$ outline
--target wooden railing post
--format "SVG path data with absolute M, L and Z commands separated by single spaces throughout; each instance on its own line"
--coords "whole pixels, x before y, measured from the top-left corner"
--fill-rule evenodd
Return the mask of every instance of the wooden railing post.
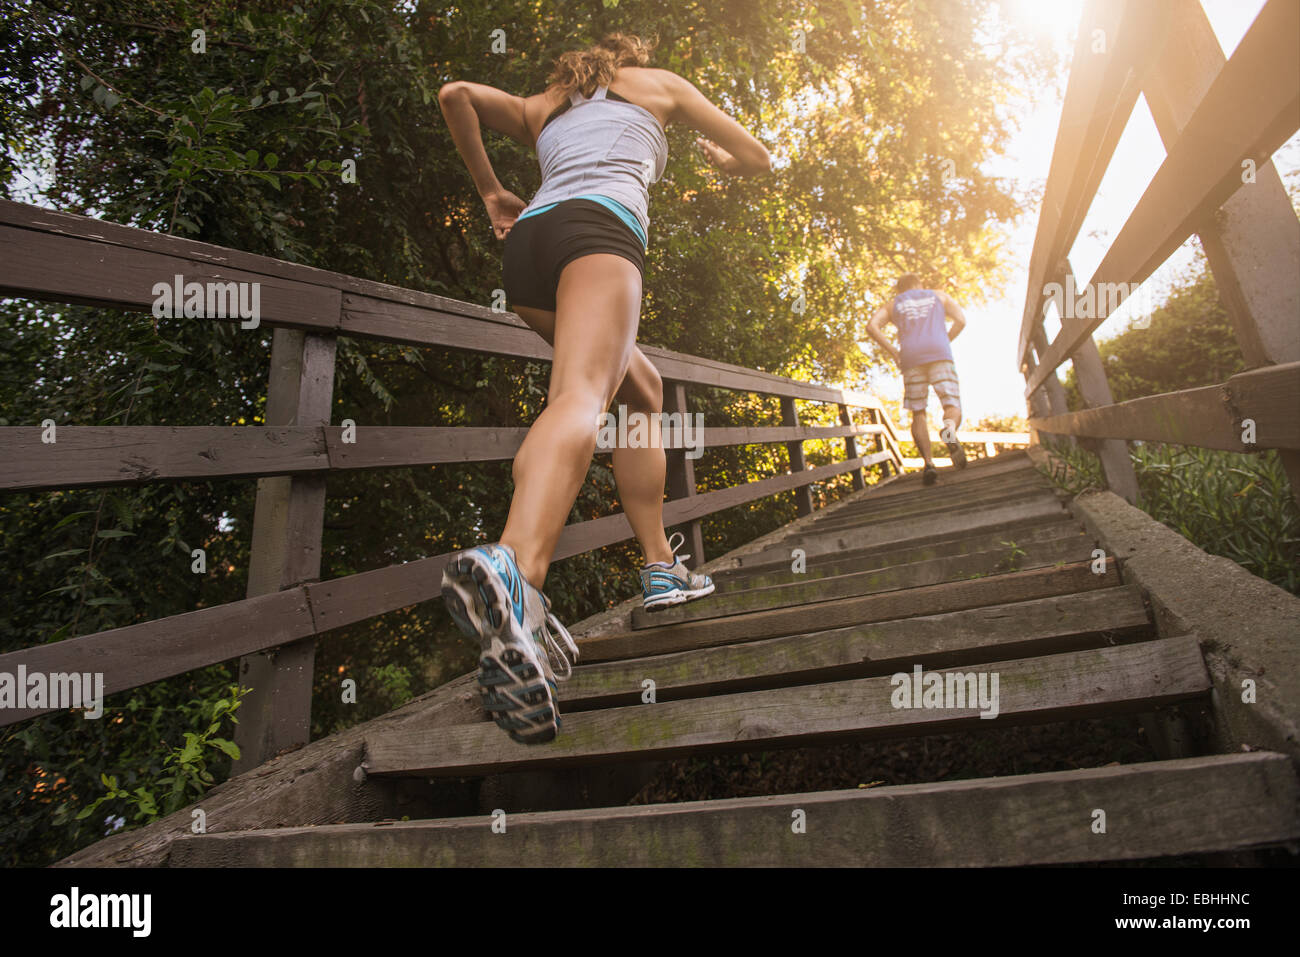
M 1266 160 L 1253 170 L 1253 182 L 1244 182 L 1197 233 L 1245 362 L 1250 369 L 1300 360 L 1300 226 L 1285 187 L 1271 160 Z M 1159 135 L 1167 149 L 1171 149 L 1227 61 L 1199 0 L 1176 0 L 1163 52 L 1145 78 L 1143 92 Z M 1300 501 L 1300 450 L 1278 450 L 1296 496 Z
M 687 457 L 684 449 L 666 451 L 668 471 L 667 482 L 669 499 L 680 499 L 695 496 L 697 492 L 693 459 Z M 687 545 L 695 567 L 702 565 L 705 560 L 701 521 L 696 519 L 677 529 L 685 535 Z M 679 413 L 684 418 L 687 414 L 686 384 L 679 382 L 665 382 L 665 410 L 670 413 Z
M 850 435 L 845 437 L 845 457 L 847 461 L 858 457 L 856 436 Z M 845 426 L 853 426 L 854 422 L 848 406 L 843 403 L 838 404 L 840 423 Z M 855 469 L 851 472 L 853 490 L 864 490 L 866 486 L 861 469 Z
M 326 486 L 325 475 L 263 477 L 258 482 L 247 589 L 249 599 L 319 579 Z M 233 768 L 233 774 L 255 767 L 282 751 L 304 745 L 309 741 L 315 641 L 309 639 L 240 658 L 238 682 L 254 690 L 244 699 L 235 736 L 242 755 Z M 284 327 L 274 329 L 265 425 L 270 426 L 322 426 L 330 423 L 337 338 L 331 335 L 318 335 Z
M 792 472 L 806 471 L 807 465 L 801 441 L 786 442 Z M 813 507 L 810 488 L 807 484 L 794 489 L 797 513 L 800 516 L 811 514 Z M 786 426 L 797 427 L 799 422 L 794 398 L 784 397 L 781 399 L 782 417 L 782 424 Z
M 1108 488 L 1132 504 L 1136 504 L 1138 491 L 1137 479 L 1127 442 L 1117 439 L 1080 440 L 1086 447 L 1091 446 L 1100 460 Z M 1093 338 L 1089 336 L 1071 357 L 1077 385 L 1085 407 L 1094 408 L 1113 404 L 1113 398 L 1098 350 Z M 1056 280 L 1064 285 L 1068 280 L 1073 281 L 1072 270 L 1067 262 L 1062 264 Z M 1049 383 L 1057 378 L 1053 376 Z
M 1057 373 L 1053 371 L 1047 378 L 1043 387 L 1053 414 L 1064 414 L 1069 411 L 1064 390 Z M 1041 321 L 1035 323 L 1031 335 L 1031 340 L 1036 362 L 1040 362 L 1048 347 L 1048 342 Z

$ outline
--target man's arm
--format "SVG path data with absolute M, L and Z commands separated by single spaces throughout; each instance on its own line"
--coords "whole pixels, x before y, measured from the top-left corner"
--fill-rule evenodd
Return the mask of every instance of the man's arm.
M 867 327 L 868 334 L 892 357 L 895 363 L 901 365 L 901 353 L 886 338 L 884 332 L 884 324 L 888 321 L 889 311 L 887 307 L 881 307 L 874 315 Z
M 966 326 L 966 318 L 964 312 L 952 297 L 942 292 L 938 292 L 937 294 L 944 306 L 946 316 L 953 321 L 948 333 L 949 342 L 953 341 Z

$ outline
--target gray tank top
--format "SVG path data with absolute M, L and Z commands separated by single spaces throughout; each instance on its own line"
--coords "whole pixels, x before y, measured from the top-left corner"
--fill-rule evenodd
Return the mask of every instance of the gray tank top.
M 663 128 L 651 112 L 630 102 L 607 99 L 607 87 L 600 85 L 589 99 L 575 91 L 570 94 L 571 107 L 547 123 L 539 135 L 536 146 L 543 183 L 521 215 L 535 209 L 584 195 L 602 195 L 616 201 L 632 213 L 648 236 L 648 186 L 662 176 L 667 161 L 667 142 Z

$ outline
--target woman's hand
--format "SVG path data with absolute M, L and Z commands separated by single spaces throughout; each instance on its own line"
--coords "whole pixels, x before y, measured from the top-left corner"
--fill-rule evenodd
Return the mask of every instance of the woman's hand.
M 497 239 L 504 239 L 527 204 L 510 191 L 503 189 L 486 195 L 483 199 L 490 218 L 494 233 Z
M 734 156 L 712 141 L 703 137 L 697 137 L 696 142 L 709 161 L 721 171 L 731 174 L 741 171 L 741 164 Z

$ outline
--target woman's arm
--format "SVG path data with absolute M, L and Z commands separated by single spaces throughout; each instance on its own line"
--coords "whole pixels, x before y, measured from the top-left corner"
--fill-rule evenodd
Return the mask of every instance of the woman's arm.
M 524 119 L 524 99 L 489 86 L 461 81 L 455 81 L 442 86 L 439 91 L 439 103 L 453 140 L 488 210 L 496 238 L 503 239 L 526 204 L 502 185 L 496 176 L 482 142 L 481 125 L 511 137 L 528 146 L 532 146 Z
M 771 171 L 771 159 L 768 150 L 735 120 L 711 102 L 689 81 L 669 71 L 662 71 L 672 99 L 671 120 L 685 124 L 705 135 L 697 141 L 711 161 L 725 172 L 740 175 L 752 175 Z

